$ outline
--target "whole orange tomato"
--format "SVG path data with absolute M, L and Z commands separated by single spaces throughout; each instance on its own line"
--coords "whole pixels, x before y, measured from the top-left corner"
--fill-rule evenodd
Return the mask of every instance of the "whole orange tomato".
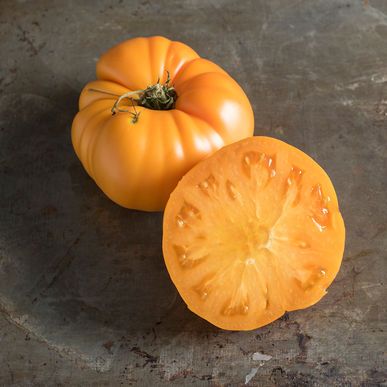
M 222 69 L 210 61 L 200 57 L 197 53 L 185 44 L 157 36 L 148 38 L 141 37 L 125 41 L 106 52 L 97 63 L 97 80 L 87 84 L 80 95 L 79 110 L 72 124 L 72 141 L 76 153 L 88 173 L 107 196 L 120 205 L 129 208 L 151 211 L 162 210 L 180 178 L 199 161 L 225 145 L 252 135 L 254 126 L 253 112 L 247 97 L 239 85 Z

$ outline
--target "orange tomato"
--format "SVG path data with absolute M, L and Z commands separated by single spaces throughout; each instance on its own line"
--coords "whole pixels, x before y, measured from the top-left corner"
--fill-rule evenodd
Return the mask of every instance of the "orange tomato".
M 325 171 L 313 160 L 303 152 L 281 141 L 266 137 L 252 137 L 225 147 L 191 169 L 181 180 L 171 195 L 164 212 L 163 239 L 163 252 L 168 271 L 181 296 L 192 311 L 218 327 L 231 330 L 250 330 L 268 324 L 288 311 L 305 308 L 314 304 L 321 299 L 338 272 L 342 259 L 345 241 L 345 230 L 334 188 Z
M 163 209 L 170 194 L 182 176 L 198 162 L 223 146 L 249 136 L 253 134 L 254 122 L 252 108 L 243 90 L 227 73 L 214 63 L 202 58 L 187 45 L 158 36 L 147 38 L 137 38 L 126 41 L 111 49 L 101 57 L 97 64 L 97 80 L 87 84 L 80 95 L 79 110 L 72 124 L 72 140 L 75 151 L 87 172 L 107 196 L 120 205 L 129 208 L 151 211 Z

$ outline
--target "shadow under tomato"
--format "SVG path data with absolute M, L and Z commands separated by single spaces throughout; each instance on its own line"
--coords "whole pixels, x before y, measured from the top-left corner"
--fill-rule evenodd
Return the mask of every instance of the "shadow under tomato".
M 183 331 L 198 332 L 218 330 L 188 311 L 172 283 L 166 270 L 162 255 L 162 213 L 149 213 L 124 209 L 110 201 L 85 172 L 73 152 L 70 136 L 71 121 L 76 111 L 77 94 L 68 90 L 54 100 L 35 95 L 22 95 L 17 101 L 11 96 L 2 97 L 1 112 L 5 124 L 1 134 L 3 161 L 1 168 L 3 186 L 0 192 L 2 211 L 0 226 L 4 231 L 2 237 L 3 256 L 0 260 L 0 304 L 8 310 L 9 316 L 30 331 L 54 346 L 77 346 L 79 352 L 86 352 L 106 337 L 117 339 L 128 334 L 136 338 L 156 328 L 167 337 Z M 14 110 L 21 104 L 26 108 L 15 119 Z

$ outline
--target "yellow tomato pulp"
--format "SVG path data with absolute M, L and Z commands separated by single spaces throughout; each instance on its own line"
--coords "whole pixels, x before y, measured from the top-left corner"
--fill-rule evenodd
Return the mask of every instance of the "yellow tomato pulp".
M 342 259 L 345 239 L 345 230 L 334 188 L 328 176 L 320 166 L 303 152 L 279 140 L 265 137 L 252 137 L 227 146 L 198 164 L 185 175 L 171 195 L 164 214 L 163 252 L 168 271 L 179 292 L 191 310 L 218 327 L 233 330 L 249 330 L 268 324 L 288 311 L 305 308 L 320 300 L 337 274 Z

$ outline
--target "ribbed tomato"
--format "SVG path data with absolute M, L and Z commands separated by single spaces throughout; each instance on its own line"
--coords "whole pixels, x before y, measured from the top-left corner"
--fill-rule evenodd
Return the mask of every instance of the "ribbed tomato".
M 247 97 L 239 85 L 219 66 L 201 57 L 187 45 L 160 37 L 141 38 L 126 41 L 111 49 L 101 57 L 97 64 L 97 80 L 87 84 L 80 95 L 79 110 L 72 124 L 72 140 L 75 151 L 88 173 L 107 196 L 124 207 L 150 211 L 163 209 L 170 194 L 182 176 L 199 161 L 225 145 L 252 135 L 254 126 L 253 112 Z

